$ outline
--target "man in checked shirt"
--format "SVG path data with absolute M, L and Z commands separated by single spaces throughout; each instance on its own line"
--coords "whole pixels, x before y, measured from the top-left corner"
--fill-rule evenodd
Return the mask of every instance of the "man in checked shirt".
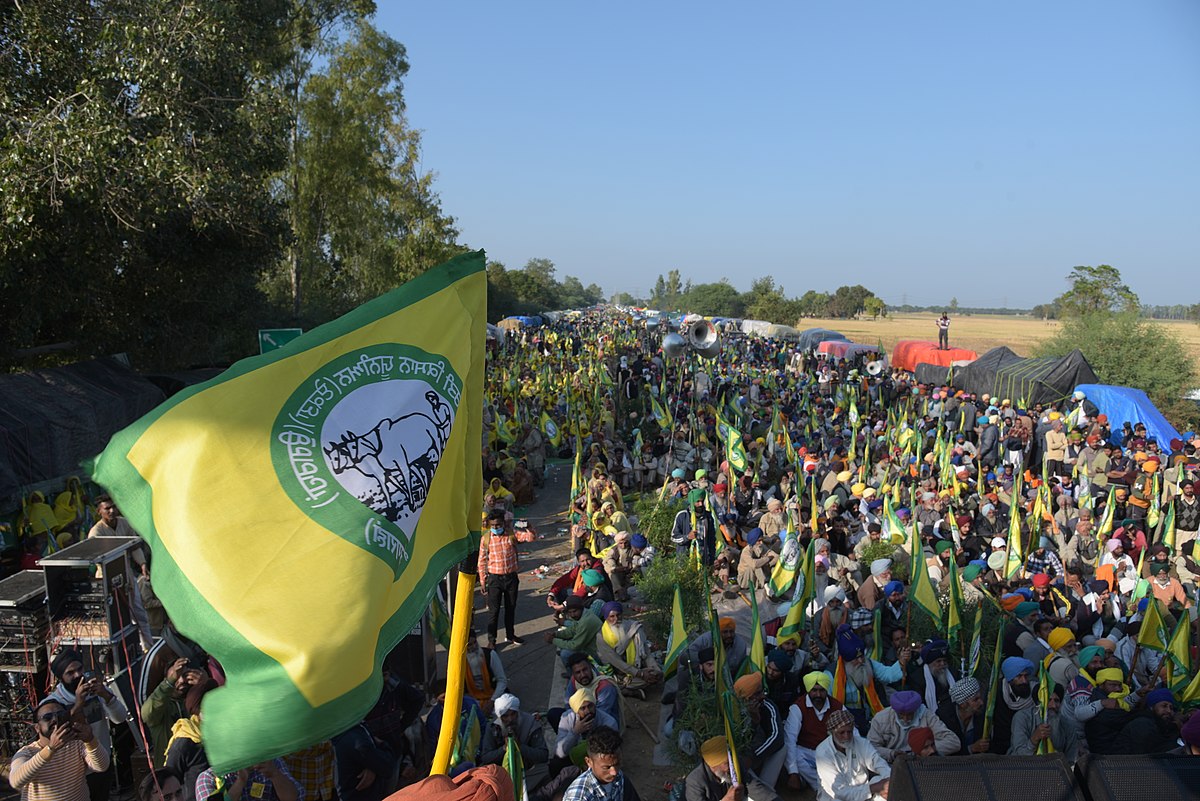
M 490 613 L 488 625 L 488 648 L 495 648 L 501 604 L 505 607 L 506 642 L 522 644 L 524 640 L 515 635 L 516 604 L 519 584 L 518 560 L 515 539 L 507 528 L 503 512 L 494 509 L 487 517 L 488 536 L 481 544 L 478 566 L 478 580 L 487 600 Z

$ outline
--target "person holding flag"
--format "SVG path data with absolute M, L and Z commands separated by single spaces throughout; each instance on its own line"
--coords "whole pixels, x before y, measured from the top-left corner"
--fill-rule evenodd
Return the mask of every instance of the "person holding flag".
M 747 798 L 753 801 L 780 801 L 776 792 L 733 756 L 727 737 L 722 735 L 710 738 L 700 745 L 701 762 L 684 779 L 684 801 L 734 801 Z
M 1039 696 L 1044 695 L 1043 700 L 1020 709 L 1014 714 L 1011 725 L 1011 740 L 1007 753 L 1016 756 L 1030 756 L 1047 753 L 1062 753 L 1071 764 L 1077 761 L 1080 753 L 1080 738 L 1075 728 L 1060 711 L 1063 700 L 1063 689 L 1061 685 L 1045 686 L 1039 683 L 1038 690 Z M 1043 670 L 1042 681 L 1050 680 Z
M 531 714 L 520 709 L 520 698 L 510 693 L 504 693 L 495 700 L 492 719 L 483 731 L 479 759 L 479 764 L 504 764 L 505 757 L 510 748 L 516 747 L 521 763 L 525 771 L 546 763 L 549 758 L 549 749 L 543 734 L 544 724 Z M 518 777 L 513 776 L 514 784 L 518 784 Z

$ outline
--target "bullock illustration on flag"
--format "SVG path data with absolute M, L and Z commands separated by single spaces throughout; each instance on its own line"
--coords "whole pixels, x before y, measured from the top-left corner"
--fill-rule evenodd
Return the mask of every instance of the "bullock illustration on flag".
M 227 684 L 204 698 L 202 733 L 210 764 L 219 773 L 239 769 L 328 738 L 360 720 L 380 696 L 382 660 L 428 609 L 439 579 L 478 545 L 486 288 L 483 251 L 465 254 L 270 353 L 241 361 L 218 377 L 179 393 L 115 437 L 91 465 L 91 472 L 153 549 L 156 590 L 176 627 L 217 657 L 227 674 Z

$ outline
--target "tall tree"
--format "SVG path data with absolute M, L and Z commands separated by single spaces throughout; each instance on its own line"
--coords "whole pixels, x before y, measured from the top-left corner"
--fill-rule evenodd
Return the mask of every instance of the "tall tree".
M 1109 265 L 1076 266 L 1066 278 L 1071 285 L 1069 290 L 1055 300 L 1062 316 L 1080 316 L 1100 312 L 1117 312 L 1136 311 L 1139 306 L 1138 296 L 1123 282 L 1119 270 Z
M 292 138 L 293 158 L 277 186 L 287 191 L 293 231 L 286 267 L 276 275 L 270 289 L 277 299 L 289 290 L 293 317 L 319 323 L 394 287 L 459 251 L 452 219 L 444 215 L 432 184 L 433 176 L 420 170 L 420 135 L 407 124 L 402 87 L 408 67 L 404 46 L 375 28 L 363 14 L 367 3 L 330 3 L 300 4 L 301 17 L 332 26 L 335 13 L 345 20 L 339 36 L 327 35 L 312 48 L 327 57 L 323 70 L 305 73 Z M 307 51 L 297 50 L 289 70 L 301 78 Z
M 267 190 L 267 180 L 286 160 L 284 106 L 267 79 L 281 66 L 284 52 L 278 37 L 289 15 L 286 0 L 223 3 L 173 0 L 41 0 L 0 6 L 0 291 L 0 363 L 11 366 L 18 351 L 70 339 L 77 343 L 70 356 L 128 350 L 146 367 L 220 361 L 249 350 L 261 296 L 255 287 L 265 267 L 277 259 L 284 230 L 281 209 Z

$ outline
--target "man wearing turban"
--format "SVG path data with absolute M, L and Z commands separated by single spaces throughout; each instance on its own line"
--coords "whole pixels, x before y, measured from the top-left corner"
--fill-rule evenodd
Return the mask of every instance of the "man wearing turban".
M 603 726 L 617 731 L 619 724 L 611 715 L 597 707 L 596 694 L 590 686 L 580 686 L 570 697 L 568 701 L 569 708 L 560 716 L 553 756 L 560 761 L 570 760 L 571 751 L 596 728 Z M 552 762 L 550 772 L 554 776 L 564 764 Z
M 549 752 L 543 733 L 543 723 L 520 709 L 520 699 L 511 693 L 504 693 L 494 700 L 494 718 L 483 732 L 479 764 L 502 764 L 508 738 L 512 736 L 519 748 L 525 769 L 548 762 Z
M 990 740 L 984 737 L 984 709 L 986 705 L 981 686 L 978 680 L 971 676 L 967 676 L 956 683 L 950 692 L 950 697 L 937 711 L 937 715 L 960 740 L 960 748 L 957 754 L 965 756 L 975 753 L 988 753 L 990 746 Z
M 1007 754 L 1011 742 L 1013 717 L 1018 711 L 1033 706 L 1036 702 L 1034 691 L 1038 672 L 1033 663 L 1022 657 L 1006 657 L 1000 666 L 1002 677 L 1000 684 L 1001 696 L 994 705 L 992 734 L 990 752 L 996 754 Z
M 869 717 L 883 710 L 881 686 L 901 681 L 907 666 L 907 652 L 902 653 L 901 660 L 889 667 L 868 657 L 864 641 L 846 623 L 838 629 L 836 637 L 838 658 L 834 675 L 832 694 L 853 714 L 860 729 L 865 731 Z
M 777 781 L 786 756 L 782 723 L 778 709 L 764 692 L 763 675 L 757 671 L 738 678 L 734 684 L 734 692 L 744 702 L 751 725 L 751 737 L 749 753 L 739 754 L 750 766 L 756 775 L 769 787 L 773 787 Z
M 740 670 L 742 664 L 749 654 L 749 646 L 745 638 L 736 632 L 736 621 L 730 617 L 722 617 L 717 621 L 721 640 L 724 646 L 726 663 L 732 675 L 737 675 Z M 714 647 L 711 632 L 705 631 L 694 639 L 689 647 L 688 652 L 692 661 L 696 663 L 696 657 L 702 649 Z
M 895 692 L 891 697 L 890 705 L 872 718 L 867 739 L 887 762 L 892 763 L 898 754 L 910 752 L 908 734 L 914 727 L 925 727 L 933 730 L 938 754 L 944 756 L 952 755 L 960 751 L 961 741 L 934 712 L 923 705 L 921 694 L 911 690 Z
M 707 739 L 700 747 L 701 763 L 686 776 L 684 798 L 688 801 L 721 801 L 727 799 L 735 778 L 732 774 L 731 757 L 727 740 L 723 735 Z M 738 794 L 737 798 L 748 798 L 752 801 L 779 801 L 779 796 L 752 772 L 744 762 L 744 754 L 739 754 L 738 772 L 741 784 L 744 788 L 744 795 Z
M 815 758 L 818 777 L 817 801 L 843 801 L 850 798 L 860 800 L 886 798 L 890 782 L 890 767 L 870 742 L 857 733 L 854 717 L 847 709 L 830 712 L 826 719 L 828 736 L 817 748 Z
M 950 664 L 948 641 L 940 639 L 930 639 L 920 649 L 920 666 L 910 671 L 909 686 L 922 696 L 922 700 L 927 709 L 935 711 L 948 700 L 951 691 L 958 680 Z
M 831 712 L 844 709 L 843 704 L 829 695 L 833 680 L 827 672 L 813 671 L 803 677 L 804 695 L 800 696 L 790 707 L 784 730 L 784 739 L 787 746 L 786 768 L 789 775 L 788 784 L 791 789 L 800 790 L 802 781 L 815 789 L 820 785 L 816 769 L 816 748 L 827 737 L 826 718 Z
M 1063 688 L 1056 684 L 1051 689 L 1047 706 L 1046 720 L 1042 719 L 1041 707 L 1037 704 L 1025 707 L 1014 714 L 1011 726 L 1011 741 L 1008 751 L 1009 755 L 1030 756 L 1037 754 L 1042 741 L 1049 739 L 1055 751 L 1064 754 L 1069 762 L 1074 762 L 1079 754 L 1079 738 L 1074 726 L 1060 714 L 1063 696 Z

